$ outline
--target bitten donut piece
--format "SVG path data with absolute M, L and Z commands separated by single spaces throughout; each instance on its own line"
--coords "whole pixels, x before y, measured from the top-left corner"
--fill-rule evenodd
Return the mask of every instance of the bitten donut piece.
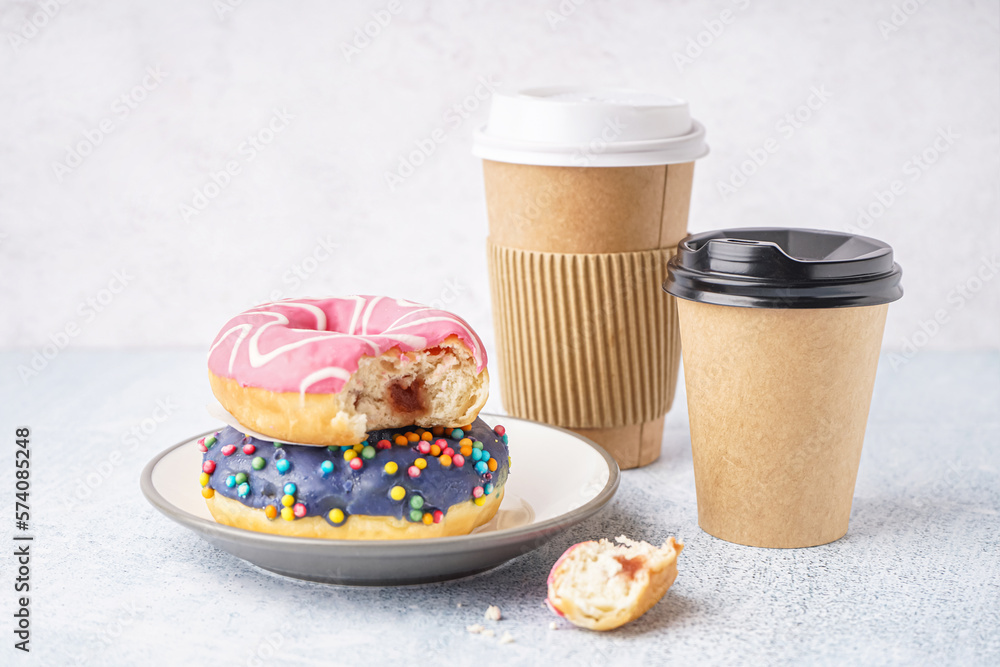
M 548 578 L 548 595 L 546 603 L 554 612 L 580 627 L 602 631 L 617 628 L 641 616 L 660 600 L 677 577 L 677 557 L 683 547 L 670 536 L 660 549 L 647 543 L 619 536 L 616 544 L 604 539 L 579 543 L 569 548 L 555 563 Z
M 368 431 L 414 425 L 455 427 L 473 422 L 488 397 L 489 383 L 484 346 L 466 322 L 452 313 L 388 297 L 355 296 L 341 298 L 288 300 L 258 306 L 230 320 L 216 338 L 209 353 L 209 380 L 218 401 L 241 423 L 276 440 L 327 446 L 352 445 L 363 440 Z

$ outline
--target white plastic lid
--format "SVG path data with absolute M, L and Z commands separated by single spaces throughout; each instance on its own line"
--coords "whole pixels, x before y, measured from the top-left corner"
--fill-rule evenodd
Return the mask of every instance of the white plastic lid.
M 515 94 L 497 94 L 493 96 L 487 124 L 476 133 L 473 152 L 476 156 L 493 161 L 533 165 L 591 167 L 641 166 L 684 163 L 703 157 L 708 153 L 704 127 L 690 116 L 688 103 L 681 99 L 638 91 L 619 89 L 556 86 L 523 90 Z

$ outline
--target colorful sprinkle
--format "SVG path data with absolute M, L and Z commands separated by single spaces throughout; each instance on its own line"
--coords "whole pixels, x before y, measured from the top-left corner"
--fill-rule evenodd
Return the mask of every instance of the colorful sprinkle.
M 282 518 L 286 521 L 294 521 L 295 517 L 294 512 L 291 507 L 284 507 L 281 511 Z
M 461 454 L 455 454 L 452 458 L 453 463 L 457 467 L 464 467 L 465 457 Z
M 393 475 L 398 472 L 398 465 L 396 462 L 390 461 L 385 464 L 384 469 L 385 474 Z
M 244 454 L 248 455 L 252 455 L 256 451 L 256 447 L 252 444 L 245 444 L 242 449 Z
M 300 518 L 306 516 L 307 512 L 306 506 L 302 503 L 296 503 L 293 507 L 293 512 L 296 517 Z
M 201 439 L 198 444 L 198 448 L 200 452 L 207 452 L 208 448 L 206 447 L 204 443 L 204 439 Z
M 285 459 L 279 459 L 275 464 L 279 474 L 284 474 L 290 469 L 291 465 L 289 461 Z
M 464 446 L 460 448 L 460 452 L 463 456 L 467 457 L 471 456 L 473 449 L 471 445 L 467 445 L 469 446 Z
M 433 523 L 433 517 L 431 513 L 424 513 L 421 519 L 422 521 L 425 525 L 429 525 Z
M 376 446 L 379 449 L 391 449 L 392 444 L 388 439 L 379 440 Z
M 422 458 L 418 458 L 414 460 L 414 465 L 418 468 L 422 470 L 427 467 L 427 463 L 426 459 Z
M 414 495 L 410 497 L 409 504 L 411 508 L 416 509 L 421 509 L 424 505 L 424 499 L 419 495 Z
M 227 487 L 231 488 L 235 486 L 236 486 L 236 479 L 234 475 L 228 475 L 225 482 Z
M 204 443 L 206 448 L 210 448 L 217 442 L 217 438 L 214 436 L 208 436 L 204 439 Z
M 212 460 L 204 461 L 203 468 L 203 472 L 206 473 L 211 474 L 215 471 L 216 467 L 216 463 Z
M 488 495 L 492 493 L 494 489 L 494 485 L 491 483 L 486 483 L 484 486 L 484 495 Z
M 409 516 L 410 520 L 414 522 L 418 522 L 422 520 L 423 514 L 420 510 L 414 509 L 410 511 Z
M 412 478 L 420 477 L 421 469 L 414 465 L 409 467 L 407 471 L 408 475 Z
M 364 447 L 361 453 L 363 459 L 369 460 L 375 457 L 376 453 L 376 449 L 369 445 Z
M 207 499 L 214 497 L 215 492 L 212 488 L 206 487 L 201 490 L 202 496 Z
M 281 499 L 281 504 L 286 507 L 291 507 L 295 502 L 294 496 L 290 495 L 283 495 Z
M 473 448 L 477 449 L 482 450 L 484 446 L 482 442 L 477 440 L 472 443 Z
M 251 465 L 254 470 L 262 470 L 266 465 L 266 461 L 263 457 L 257 456 L 251 461 Z
M 453 456 L 455 452 L 453 448 L 451 447 L 446 447 L 446 448 L 442 450 L 442 454 L 449 456 Z
M 451 466 L 453 461 L 452 457 L 444 453 L 439 459 L 441 466 L 446 468 Z
M 478 498 L 474 498 L 473 501 L 477 506 L 482 506 L 485 504 L 486 498 L 484 497 L 480 497 Z
M 202 472 L 199 476 L 199 482 L 202 487 L 207 486 L 210 479 L 209 473 Z
M 409 443 L 414 443 L 420 441 L 421 439 L 419 435 L 413 432 L 407 432 L 405 435 Z
M 436 457 L 440 455 L 441 453 L 441 449 L 438 445 L 434 444 L 429 447 L 429 451 L 431 455 Z
M 444 513 L 440 510 L 435 510 L 433 513 L 433 523 L 440 523 L 444 517 Z
M 483 462 L 487 462 L 490 460 L 491 456 L 488 451 L 484 450 L 483 449 L 481 459 Z
M 236 450 L 236 446 L 231 444 L 230 445 L 226 445 L 221 449 L 222 453 L 226 456 L 231 456 Z
M 363 459 L 360 457 L 356 457 L 351 460 L 348 465 L 353 470 L 357 471 L 363 469 Z
M 508 443 L 508 437 L 506 434 L 502 436 L 501 439 L 504 445 L 507 445 Z
M 441 436 L 444 432 L 444 427 L 442 426 L 434 426 L 431 430 L 432 434 L 436 436 Z
M 482 475 L 489 472 L 488 463 L 480 461 L 475 464 L 475 468 L 476 472 Z
M 408 440 L 405 435 L 398 435 L 393 439 L 394 443 L 398 446 L 404 446 L 408 445 Z
M 398 501 L 402 501 L 405 497 L 406 493 L 405 489 L 401 486 L 393 486 L 390 490 L 390 496 L 393 500 Z
M 432 450 L 432 446 L 429 442 L 421 441 L 417 448 L 419 452 L 423 454 L 429 454 Z
M 484 489 L 480 486 L 477 486 L 473 488 L 472 494 L 474 498 L 478 498 L 482 497 L 484 493 Z
M 324 477 L 328 476 L 329 474 L 333 472 L 334 468 L 333 462 L 329 460 L 326 460 L 321 463 L 320 468 L 321 472 Z
M 296 485 L 290 482 L 285 484 L 283 488 L 284 494 L 293 495 L 296 493 L 297 489 Z
M 461 439 L 458 443 L 460 447 L 470 446 L 474 443 L 473 442 L 470 438 L 466 437 Z
M 463 430 L 459 428 L 454 428 L 451 433 L 451 437 L 455 439 L 460 439 L 464 438 L 465 434 Z
M 488 467 L 489 471 L 496 471 L 498 466 L 496 459 L 491 458 L 488 462 Z
M 330 521 L 335 524 L 339 524 L 344 522 L 346 518 L 345 513 L 340 508 L 335 508 L 329 512 L 328 517 Z
M 431 440 L 434 436 L 433 435 L 430 431 L 425 431 L 421 433 L 421 440 L 427 441 Z
M 278 514 L 277 508 L 272 505 L 267 505 L 265 508 L 265 514 L 268 519 L 271 520 L 275 519 Z
M 502 437 L 505 433 L 505 428 L 501 425 L 497 425 L 493 429 L 497 436 L 501 436 Z
M 250 492 L 250 488 L 248 484 L 244 482 L 239 485 L 237 490 L 240 497 L 247 497 Z
M 241 472 L 236 474 L 235 478 L 236 484 L 242 484 L 247 482 L 248 478 L 246 473 Z
M 351 448 L 344 453 L 343 457 L 345 461 L 349 462 L 358 456 L 358 453 Z
M 471 458 L 475 461 L 482 461 L 483 450 L 477 449 L 473 449 L 471 454 Z

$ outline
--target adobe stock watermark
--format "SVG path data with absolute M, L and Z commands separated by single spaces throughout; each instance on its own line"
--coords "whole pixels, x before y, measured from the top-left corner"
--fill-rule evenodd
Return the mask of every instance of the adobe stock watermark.
M 904 0 L 901 3 L 892 5 L 892 11 L 887 19 L 881 19 L 877 21 L 877 26 L 881 35 L 884 40 L 888 40 L 891 35 L 897 32 L 926 4 L 928 0 Z
M 311 250 L 300 259 L 292 263 L 282 275 L 280 280 L 285 288 L 277 288 L 269 292 L 265 299 L 254 302 L 251 306 L 278 301 L 287 298 L 289 294 L 297 291 L 319 270 L 320 266 L 333 258 L 340 245 L 334 241 L 332 235 L 325 235 L 317 238 L 315 243 Z
M 450 106 L 444 113 L 442 117 L 443 124 L 436 127 L 425 136 L 413 141 L 414 149 L 398 156 L 398 163 L 395 170 L 383 172 L 388 189 L 393 192 L 411 176 L 435 154 L 439 146 L 447 141 L 449 133 L 460 127 L 467 120 L 486 102 L 491 98 L 501 84 L 491 75 L 479 77 L 473 91 L 458 102 Z
M 402 0 L 389 0 L 385 8 L 376 10 L 371 14 L 372 18 L 361 26 L 355 27 L 353 39 L 349 42 L 341 42 L 341 51 L 346 61 L 350 63 L 352 59 L 358 56 L 390 25 L 393 20 L 402 10 Z
M 102 144 L 106 137 L 116 130 L 162 82 L 168 74 L 157 65 L 147 67 L 144 75 L 140 82 L 114 100 L 110 106 L 110 115 L 104 117 L 94 126 L 83 131 L 81 139 L 66 147 L 64 160 L 52 162 L 53 172 L 59 182 L 82 165 L 86 158 L 92 154 L 96 148 Z
M 31 12 L 27 18 L 23 20 L 16 30 L 7 33 L 7 40 L 12 49 L 16 53 L 41 32 L 60 12 L 63 6 L 67 5 L 72 0 L 42 0 L 37 3 L 35 11 Z
M 244 664 L 248 667 L 261 667 L 266 664 L 277 656 L 280 648 L 284 645 L 287 635 L 291 628 L 291 623 L 286 620 L 277 630 L 260 635 L 260 638 L 256 645 L 246 650 L 246 660 Z
M 566 21 L 575 14 L 579 7 L 587 3 L 589 0 L 560 0 L 555 10 L 546 10 L 544 15 L 552 31 L 557 30 L 558 26 Z
M 1000 255 L 995 253 L 989 257 L 982 257 L 971 275 L 956 285 L 946 296 L 946 306 L 938 309 L 929 318 L 920 320 L 917 329 L 901 340 L 901 353 L 891 353 L 888 358 L 890 365 L 894 371 L 907 364 L 950 322 L 953 314 L 965 308 L 996 276 L 1000 271 Z
M 724 9 L 716 17 L 702 21 L 703 30 L 699 31 L 695 36 L 689 37 L 682 51 L 674 51 L 673 60 L 679 72 L 683 73 L 686 67 L 690 66 L 725 33 L 726 29 L 735 22 L 739 12 L 745 11 L 751 4 L 750 0 L 732 0 L 737 10 L 729 9 Z
M 605 121 L 600 133 L 589 141 L 584 147 L 573 154 L 570 158 L 573 167 L 588 167 L 613 144 L 621 136 L 628 125 L 617 116 Z M 535 193 L 531 200 L 520 212 L 515 214 L 515 219 L 518 224 L 525 225 L 539 219 L 542 215 L 556 200 L 551 188 L 546 188 Z M 560 170 L 557 175 L 561 185 L 569 185 L 571 177 L 568 171 Z
M 443 310 L 450 310 L 450 306 L 465 292 L 467 286 L 461 282 L 458 278 L 445 279 L 444 287 L 437 298 L 433 299 L 426 305 L 432 308 Z
M 236 152 L 240 159 L 230 159 L 217 171 L 211 172 L 205 182 L 193 190 L 190 202 L 181 202 L 178 206 L 179 214 L 184 222 L 189 223 L 209 206 L 233 181 L 242 171 L 244 166 L 254 161 L 258 155 L 274 141 L 276 136 L 285 130 L 295 117 L 283 109 L 273 109 L 272 115 L 263 127 L 248 136 L 237 148 Z
M 77 316 L 69 320 L 57 330 L 49 334 L 48 341 L 39 348 L 34 349 L 28 364 L 19 364 L 16 369 L 23 384 L 27 386 L 32 379 L 40 375 L 59 354 L 76 338 L 82 333 L 85 325 L 92 322 L 109 307 L 134 279 L 126 268 L 114 272 L 105 286 L 79 303 L 75 311 Z
M 847 226 L 847 231 L 860 235 L 879 219 L 907 192 L 907 183 L 913 184 L 919 181 L 922 177 L 944 154 L 950 150 L 961 136 L 949 126 L 945 128 L 938 127 L 936 136 L 923 150 L 904 161 L 900 168 L 901 177 L 891 180 L 885 189 L 874 191 L 872 200 L 858 208 L 855 224 Z
M 748 157 L 731 170 L 729 177 L 726 181 L 717 181 L 716 187 L 724 202 L 740 189 L 780 150 L 783 141 L 789 141 L 832 97 L 825 84 L 811 87 L 809 94 L 801 104 L 778 120 L 774 127 L 779 137 L 769 136 L 759 147 L 747 149 L 746 153 Z
M 226 21 L 231 14 L 239 7 L 242 5 L 244 0 L 213 0 L 213 8 L 220 21 Z
M 135 423 L 126 431 L 121 434 L 118 446 L 102 453 L 90 471 L 80 475 L 76 480 L 68 497 L 70 507 L 85 501 L 108 480 L 117 468 L 125 461 L 127 456 L 136 452 L 140 446 L 156 433 L 160 426 L 171 418 L 180 407 L 173 396 L 166 396 L 156 400 L 153 408 L 148 416 Z

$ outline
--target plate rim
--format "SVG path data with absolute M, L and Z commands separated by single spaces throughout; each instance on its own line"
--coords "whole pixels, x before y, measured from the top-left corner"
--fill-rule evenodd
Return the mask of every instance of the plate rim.
M 619 487 L 621 474 L 618 464 L 608 452 L 591 439 L 565 428 L 533 420 L 492 413 L 482 413 L 478 416 L 524 422 L 564 432 L 595 450 L 608 465 L 608 480 L 596 496 L 582 505 L 567 512 L 540 522 L 483 533 L 429 538 L 393 540 L 344 540 L 278 535 L 253 531 L 222 524 L 191 514 L 168 501 L 152 483 L 152 473 L 157 464 L 170 453 L 205 435 L 215 433 L 214 429 L 188 437 L 153 456 L 144 467 L 140 475 L 140 488 L 147 501 L 162 514 L 179 524 L 194 531 L 239 542 L 265 543 L 274 548 L 354 552 L 378 552 L 384 555 L 391 553 L 420 551 L 428 554 L 466 550 L 481 550 L 496 546 L 520 542 L 524 538 L 542 535 L 582 522 L 604 507 L 613 497 Z

